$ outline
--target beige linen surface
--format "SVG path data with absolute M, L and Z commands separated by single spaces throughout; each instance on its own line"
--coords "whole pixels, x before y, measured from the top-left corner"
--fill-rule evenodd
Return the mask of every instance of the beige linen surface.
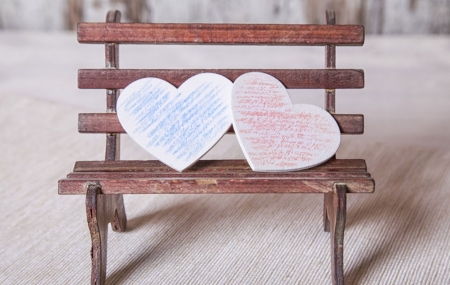
M 430 76 L 408 88 L 401 74 L 407 68 L 401 60 L 391 70 L 385 84 L 398 80 L 410 91 L 379 85 L 383 82 L 382 65 L 374 57 L 367 60 L 378 66 L 366 69 L 367 82 L 372 82 L 363 95 L 344 95 L 347 104 L 355 103 L 353 112 L 366 113 L 368 138 L 345 137 L 337 156 L 341 158 L 365 158 L 376 183 L 376 193 L 349 195 L 344 257 L 346 284 L 450 284 L 450 158 L 448 122 L 448 93 L 445 68 L 450 62 L 433 54 L 428 61 L 435 66 L 427 68 Z M 90 238 L 87 226 L 83 196 L 58 196 L 57 181 L 71 171 L 74 161 L 103 159 L 104 135 L 82 135 L 77 133 L 77 113 L 101 111 L 104 101 L 93 107 L 90 96 L 104 98 L 104 92 L 76 91 L 76 69 L 80 58 L 68 58 L 54 51 L 48 45 L 49 52 L 37 52 L 43 59 L 30 55 L 28 63 L 34 63 L 28 70 L 17 54 L 4 58 L 4 65 L 0 66 L 0 125 L 2 157 L 0 161 L 0 284 L 88 284 L 90 272 Z M 322 195 L 290 194 L 247 195 L 125 195 L 129 231 L 123 233 L 110 232 L 108 250 L 108 283 L 113 284 L 330 284 L 330 248 L 329 234 L 322 231 Z M 242 158 L 242 154 L 233 136 L 228 135 L 206 157 Z M 0 41 L 0 51 L 28 50 L 16 43 L 22 41 L 43 48 L 42 37 Z M 123 159 L 149 159 L 147 155 L 124 135 Z M 63 40 L 54 44 L 74 55 L 77 45 L 72 38 L 59 37 Z M 416 116 L 395 106 L 399 104 L 393 93 L 408 101 L 408 107 L 422 112 Z M 51 66 L 60 68 L 60 72 L 40 70 L 39 61 L 48 61 Z M 421 55 L 426 54 L 427 46 L 417 41 L 415 52 Z M 384 50 L 382 40 L 370 45 L 374 51 Z M 449 48 L 448 41 L 438 39 L 433 43 L 445 45 L 433 49 Z M 415 81 L 423 75 L 412 70 L 410 74 Z M 66 88 L 70 96 L 81 95 L 85 100 L 67 98 Z M 392 92 L 373 99 L 379 90 Z M 97 67 L 102 65 L 101 57 L 95 65 L 78 67 Z M 366 68 L 355 61 L 351 67 Z M 22 83 L 12 77 L 20 75 L 22 70 Z M 54 76 L 54 81 L 45 79 L 45 74 Z M 378 60 L 386 60 L 381 51 Z M 358 100 L 367 102 L 363 107 Z M 397 129 L 402 135 L 394 136 Z

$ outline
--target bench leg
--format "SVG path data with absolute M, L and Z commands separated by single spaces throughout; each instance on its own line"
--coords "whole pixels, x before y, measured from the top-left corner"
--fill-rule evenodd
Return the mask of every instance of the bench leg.
M 343 254 L 344 234 L 346 215 L 346 196 L 347 188 L 345 184 L 335 184 L 333 192 L 325 194 L 325 202 L 324 211 L 327 217 L 328 227 L 328 231 L 331 231 L 331 256 L 332 278 L 332 285 L 344 285 Z M 327 231 L 327 226 L 324 218 L 325 231 Z
M 328 217 L 328 212 L 327 208 L 330 203 L 330 199 L 332 198 L 333 193 L 325 193 L 324 195 L 323 214 L 323 223 L 324 231 L 326 232 L 330 232 L 330 221 Z
M 87 219 L 92 241 L 91 256 L 92 263 L 91 280 L 91 285 L 101 285 L 105 284 L 106 276 L 107 248 L 108 224 L 112 223 L 112 229 L 116 231 L 124 231 L 126 227 L 126 218 L 122 195 L 109 195 L 101 194 L 101 186 L 97 183 L 91 183 L 87 185 L 86 202 Z
M 107 195 L 112 197 L 111 198 L 113 204 L 114 214 L 114 218 L 112 222 L 111 221 L 112 230 L 118 232 L 122 232 L 126 230 L 127 219 L 123 200 L 123 195 L 121 194 L 117 194 L 113 195 Z

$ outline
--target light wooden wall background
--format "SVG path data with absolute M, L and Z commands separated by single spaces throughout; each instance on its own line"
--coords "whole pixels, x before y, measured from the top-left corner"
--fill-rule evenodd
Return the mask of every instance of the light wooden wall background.
M 124 21 L 143 22 L 204 22 L 269 23 L 323 23 L 325 9 L 335 9 L 338 16 L 338 23 L 352 23 L 365 24 L 367 33 L 386 34 L 405 34 L 450 33 L 450 0 L 0 0 L 0 28 L 7 29 L 54 30 L 74 29 L 78 21 L 104 21 L 106 11 L 112 9 L 118 9 L 122 11 Z

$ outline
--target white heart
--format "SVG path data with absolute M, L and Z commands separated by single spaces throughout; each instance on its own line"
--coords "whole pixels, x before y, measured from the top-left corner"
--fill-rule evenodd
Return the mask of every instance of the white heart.
M 121 94 L 117 103 L 117 115 L 121 124 L 130 137 L 150 153 L 167 165 L 177 170 L 182 171 L 193 164 L 218 142 L 231 126 L 230 96 L 233 83 L 223 76 L 210 73 L 202 73 L 194 76 L 187 80 L 177 89 L 166 81 L 156 78 L 145 78 L 137 80 L 126 87 Z
M 246 158 L 254 171 L 293 171 L 313 167 L 329 159 L 336 153 L 340 143 L 340 130 L 334 118 L 326 111 L 316 106 L 307 104 L 293 105 L 287 91 L 280 81 L 266 73 L 252 72 L 240 76 L 234 83 L 231 100 L 234 130 Z

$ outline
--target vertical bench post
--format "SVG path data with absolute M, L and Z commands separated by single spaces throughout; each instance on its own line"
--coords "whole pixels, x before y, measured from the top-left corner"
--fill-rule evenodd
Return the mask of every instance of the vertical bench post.
M 327 69 L 336 69 L 336 46 L 332 45 L 326 45 L 325 50 L 325 65 Z M 335 113 L 335 89 L 325 89 L 325 110 L 332 114 Z M 330 231 L 330 222 L 328 218 L 327 211 L 327 194 L 324 195 L 323 216 L 323 224 L 325 233 Z M 333 10 L 326 10 L 326 21 L 327 25 L 335 25 L 336 22 L 335 13 Z M 332 157 L 335 158 L 335 156 Z
M 326 45 L 325 49 L 326 53 L 326 59 L 325 63 L 327 69 L 335 69 L 336 67 L 336 46 L 334 45 Z M 326 89 L 326 110 L 332 114 L 336 113 L 335 112 L 335 89 Z M 335 12 L 332 10 L 327 10 L 326 13 L 326 19 L 327 25 L 335 25 L 336 23 Z
M 115 133 L 113 134 L 106 134 L 106 141 L 105 160 L 120 160 L 120 134 Z M 105 67 L 110 68 L 119 69 L 119 43 L 105 43 Z M 106 89 L 107 101 L 107 107 L 106 111 L 110 113 L 116 113 L 116 105 L 120 90 L 116 89 Z M 119 11 L 109 11 L 107 15 L 106 22 L 109 23 L 120 22 L 121 14 Z
M 343 251 L 344 237 L 346 214 L 346 196 L 347 188 L 345 184 L 336 184 L 329 193 L 324 194 L 323 219 L 324 231 L 330 232 L 331 246 L 331 257 L 332 285 L 344 285 Z M 327 69 L 336 69 L 336 45 L 326 45 L 325 53 L 326 57 L 325 64 Z M 334 114 L 335 112 L 335 89 L 327 89 L 325 92 L 325 108 L 329 113 Z M 327 25 L 335 25 L 336 21 L 335 12 L 332 10 L 326 10 L 326 21 Z
M 343 255 L 344 235 L 346 216 L 346 198 L 347 186 L 343 183 L 336 183 L 332 192 L 325 194 L 327 213 L 330 225 L 331 253 L 331 276 L 333 285 L 344 285 Z
M 121 193 L 116 195 L 112 195 L 115 205 L 115 214 L 112 223 L 112 229 L 115 231 L 124 231 L 126 227 L 126 215 L 123 200 L 123 196 Z M 111 134 L 106 134 L 106 141 L 105 160 L 120 160 L 120 134 L 116 133 Z M 105 67 L 119 69 L 119 43 L 105 43 Z M 116 106 L 120 91 L 119 89 L 106 89 L 107 97 L 107 112 L 116 113 Z M 106 18 L 106 22 L 120 22 L 121 16 L 120 11 L 109 11 Z
M 336 69 L 336 46 L 332 45 L 326 45 L 325 50 L 325 65 L 327 69 Z M 325 110 L 332 114 L 335 113 L 335 89 L 325 89 Z M 328 218 L 327 211 L 327 194 L 324 195 L 323 216 L 323 224 L 325 233 L 330 231 L 330 222 Z M 332 10 L 326 10 L 326 21 L 327 25 L 335 25 L 336 21 L 335 20 L 335 12 Z M 331 157 L 335 159 L 335 156 Z
M 92 243 L 91 254 L 92 265 L 91 276 L 91 285 L 103 285 L 106 281 L 108 224 L 111 223 L 113 231 L 125 231 L 127 221 L 122 194 L 110 195 L 101 194 L 101 185 L 96 181 L 86 184 L 86 205 L 87 219 L 91 236 Z M 120 134 L 114 133 L 112 134 L 106 134 L 106 140 L 105 161 L 120 160 Z M 105 68 L 119 68 L 119 49 L 117 43 L 105 43 Z M 120 91 L 117 89 L 106 89 L 107 101 L 107 112 L 116 113 L 116 104 Z M 109 11 L 106 18 L 106 22 L 120 22 L 121 15 L 119 11 Z

